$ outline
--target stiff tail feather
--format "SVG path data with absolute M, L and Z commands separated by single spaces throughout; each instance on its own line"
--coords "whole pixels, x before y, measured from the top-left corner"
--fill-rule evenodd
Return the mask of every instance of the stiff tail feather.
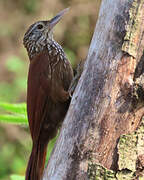
M 30 156 L 26 172 L 26 176 L 25 180 L 40 180 L 42 176 L 44 168 L 46 156 L 46 153 L 47 147 L 43 145 L 40 145 L 36 144 L 38 145 L 33 145 L 32 151 Z

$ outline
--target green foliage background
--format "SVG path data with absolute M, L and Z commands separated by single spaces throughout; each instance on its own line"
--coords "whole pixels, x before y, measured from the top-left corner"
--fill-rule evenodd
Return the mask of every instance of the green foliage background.
M 31 139 L 29 133 L 26 109 L 26 99 L 27 77 L 29 63 L 26 51 L 21 43 L 25 32 L 32 23 L 38 20 L 45 20 L 52 17 L 61 10 L 67 7 L 70 7 L 70 11 L 55 28 L 54 35 L 55 39 L 62 45 L 73 67 L 81 60 L 86 58 L 86 57 L 91 39 L 96 22 L 101 0 L 94 1 L 84 0 L 52 0 L 54 1 L 46 0 L 0 0 L 0 10 L 1 14 L 0 19 L 0 180 L 23 180 L 28 159 L 31 149 Z M 47 159 L 48 160 L 56 139 L 56 137 L 49 143 Z

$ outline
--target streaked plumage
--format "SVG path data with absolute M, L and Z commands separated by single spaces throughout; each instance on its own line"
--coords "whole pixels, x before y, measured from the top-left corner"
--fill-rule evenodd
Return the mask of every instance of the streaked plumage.
M 46 148 L 49 141 L 51 139 L 56 135 L 57 131 L 61 124 L 65 116 L 69 106 L 70 100 L 68 89 L 72 80 L 73 76 L 73 72 L 70 64 L 66 57 L 64 52 L 62 48 L 58 43 L 53 40 L 52 33 L 51 24 L 56 21 L 56 17 L 59 18 L 64 14 L 65 9 L 50 21 L 41 21 L 37 22 L 31 26 L 26 33 L 24 37 L 24 44 L 28 52 L 30 62 L 28 78 L 27 101 L 27 108 L 29 124 L 31 134 L 33 143 L 32 152 L 29 161 L 26 174 L 26 180 L 40 180 L 43 172 L 44 165 L 46 152 Z

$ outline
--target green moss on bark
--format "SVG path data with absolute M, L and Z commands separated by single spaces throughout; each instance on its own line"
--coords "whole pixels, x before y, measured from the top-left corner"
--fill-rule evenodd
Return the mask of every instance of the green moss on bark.
M 139 167 L 138 162 L 140 156 L 144 156 L 144 117 L 138 129 L 134 132 L 130 134 L 124 135 L 121 136 L 119 140 L 118 147 L 118 152 L 119 156 L 118 163 L 119 170 L 116 172 L 113 171 L 106 168 L 99 164 L 96 164 L 92 163 L 92 159 L 88 166 L 88 176 L 89 180 L 133 180 L 137 178 L 140 180 L 144 179 L 144 168 L 142 164 L 141 167 Z
M 115 174 L 115 172 L 110 170 L 109 170 L 101 165 L 100 164 L 96 164 L 90 163 L 88 166 L 88 174 L 89 180 L 114 180 L 116 179 Z

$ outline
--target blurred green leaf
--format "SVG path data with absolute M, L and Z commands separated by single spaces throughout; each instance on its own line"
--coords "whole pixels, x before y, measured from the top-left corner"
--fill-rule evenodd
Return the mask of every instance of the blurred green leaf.
M 6 64 L 7 69 L 12 72 L 16 73 L 22 71 L 25 64 L 24 61 L 22 61 L 19 57 L 15 56 L 11 56 L 11 57 L 7 59 Z
M 20 116 L 16 115 L 4 114 L 5 115 L 0 115 L 0 122 L 10 123 L 17 124 L 26 124 L 27 126 L 28 122 L 27 117 L 26 116 L 18 115 Z
M 11 180 L 25 180 L 25 177 L 23 176 L 16 175 L 12 175 L 10 176 Z
M 22 124 L 28 124 L 27 116 L 26 111 L 26 105 L 25 103 L 13 104 L 1 102 L 0 105 L 0 109 L 6 111 L 6 113 L 4 114 L 0 114 L 0 121 L 3 122 L 7 123 Z M 9 113 L 11 114 L 6 114 Z
M 25 103 L 13 104 L 2 102 L 0 102 L 0 108 L 4 110 L 12 113 L 16 113 L 26 115 L 26 104 Z

